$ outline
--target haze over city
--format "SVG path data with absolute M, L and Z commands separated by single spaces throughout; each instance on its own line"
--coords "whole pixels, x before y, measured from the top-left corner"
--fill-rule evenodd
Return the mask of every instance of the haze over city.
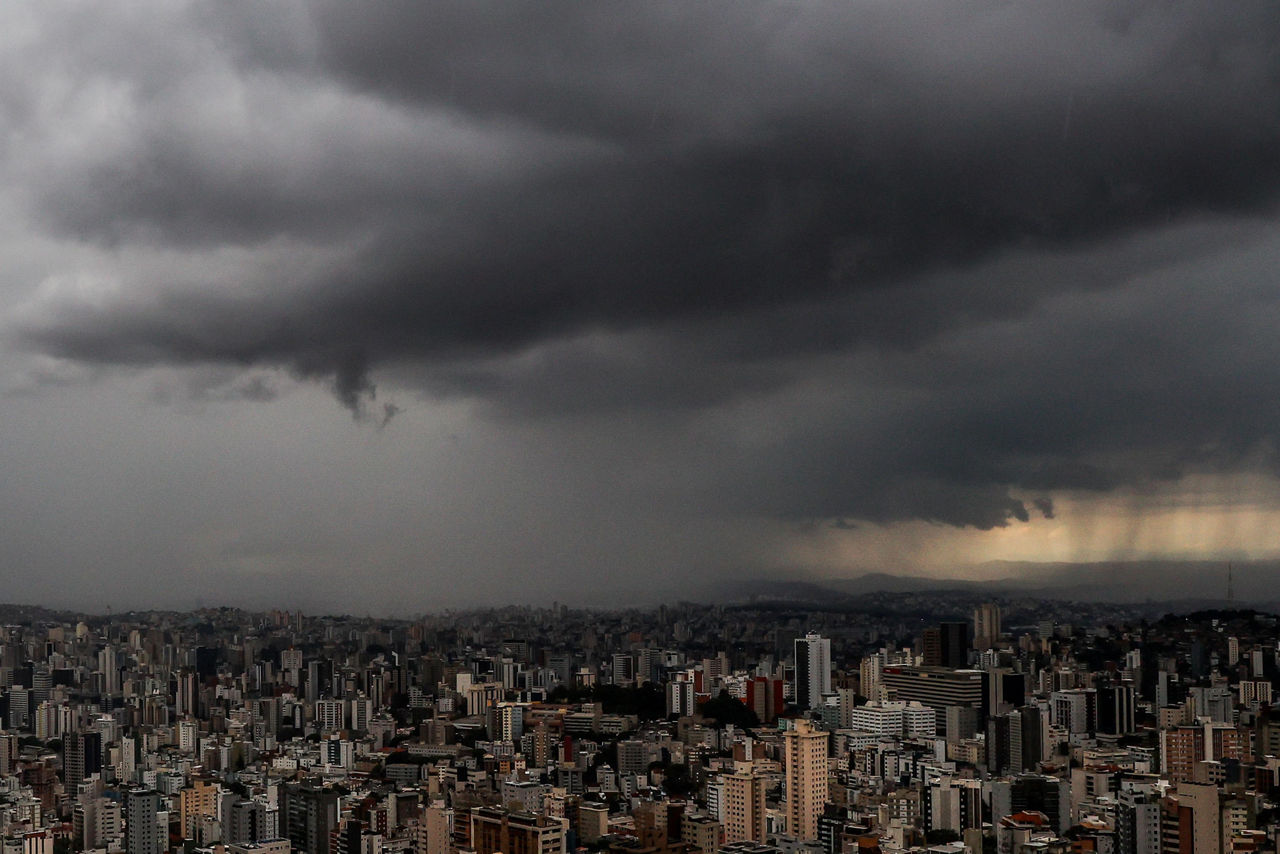
M 626 604 L 759 579 L 823 581 L 872 573 L 991 579 L 1041 563 L 1196 561 L 1264 567 L 1277 557 L 1280 325 L 1280 13 L 1274 3 L 1034 3 L 362 4 L 270 3 L 7 4 L 0 8 L 0 573 L 6 600 L 96 610 L 228 604 L 389 613 L 503 602 Z

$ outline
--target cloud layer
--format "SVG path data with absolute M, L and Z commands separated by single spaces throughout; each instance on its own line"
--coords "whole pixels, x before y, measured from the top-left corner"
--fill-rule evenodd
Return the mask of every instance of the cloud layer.
M 542 449 L 588 446 L 565 465 L 610 466 L 639 499 L 714 516 L 936 522 L 987 529 L 1052 514 L 1054 493 L 1139 487 L 1206 470 L 1272 471 L 1276 429 L 1277 197 L 1280 180 L 1280 11 L 1262 0 L 1223 11 L 1214 4 L 805 3 L 630 5 L 441 3 L 169 4 L 103 10 L 50 4 L 4 11 L 0 114 L 9 133 L 0 146 L 4 207 L 16 216 L 4 245 L 14 358 L 52 358 L 58 369 L 175 369 L 227 383 L 212 396 L 277 406 L 271 370 L 327 384 L 353 413 L 382 412 L 375 386 L 398 407 L 468 400 L 490 422 L 537 432 Z

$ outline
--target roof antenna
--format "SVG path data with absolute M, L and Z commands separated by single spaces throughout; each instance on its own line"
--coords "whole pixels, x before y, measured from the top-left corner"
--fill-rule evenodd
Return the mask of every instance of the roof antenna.
M 1227 582 L 1227 599 L 1229 604 L 1234 604 L 1233 574 L 1232 573 L 1232 565 L 1229 561 L 1228 565 Z

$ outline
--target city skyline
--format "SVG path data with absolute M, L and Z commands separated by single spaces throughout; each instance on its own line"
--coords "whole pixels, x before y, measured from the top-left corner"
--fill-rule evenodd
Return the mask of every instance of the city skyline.
M 855 613 L 829 608 L 680 605 L 593 614 L 571 609 L 504 608 L 404 620 L 233 609 L 94 616 L 5 612 L 0 629 L 0 833 L 6 848 L 31 854 L 500 854 L 965 854 L 1084 850 L 1137 854 L 1272 851 L 1280 828 L 1280 716 L 1272 706 L 1280 665 L 1276 615 L 1229 607 L 1148 617 L 1138 611 L 1023 598 L 1007 604 L 925 595 Z
M 1216 4 L 793 3 L 593 6 L 551 2 L 513 9 L 485 4 L 143 3 L 123 8 L 21 3 L 0 11 L 0 120 L 0 414 L 0 577 L 16 602 L 120 610 L 221 604 L 400 614 L 494 602 L 648 602 L 758 579 L 813 581 L 882 572 L 959 581 L 999 577 L 1000 565 L 1279 560 L 1279 380 L 1280 12 L 1261 0 L 1223 10 Z

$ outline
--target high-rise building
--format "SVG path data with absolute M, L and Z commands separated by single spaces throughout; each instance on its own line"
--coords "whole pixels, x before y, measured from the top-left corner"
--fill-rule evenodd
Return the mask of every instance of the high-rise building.
M 681 679 L 676 679 L 667 683 L 666 689 L 667 699 L 667 713 L 680 716 L 691 715 L 696 711 L 696 684 L 693 680 Z
M 342 729 L 344 724 L 345 712 L 343 700 L 319 700 L 314 705 L 314 718 L 321 732 L 329 732 Z
M 994 603 L 984 603 L 977 606 L 974 612 L 973 647 L 979 650 L 985 650 L 991 648 L 999 638 L 1002 632 L 1000 607 Z
M 280 835 L 290 840 L 293 850 L 302 854 L 329 854 L 330 834 L 338 825 L 338 795 L 335 791 L 301 783 L 290 783 L 281 787 L 279 797 Z
M 996 775 L 1014 773 L 1025 770 L 1022 718 L 1017 710 L 988 718 L 985 743 L 986 749 L 986 765 L 989 772 Z
M 1073 689 L 1052 692 L 1050 699 L 1051 719 L 1053 724 L 1071 733 L 1085 733 L 1096 732 L 1098 715 L 1098 698 L 1096 689 Z
M 816 840 L 818 836 L 818 823 L 829 795 L 828 767 L 827 758 L 829 733 L 815 730 L 808 721 L 798 720 L 793 728 L 784 733 L 784 765 L 786 821 L 787 832 L 801 840 Z
M 981 668 L 988 673 L 988 710 L 991 715 L 1003 714 L 1026 703 L 1026 675 L 1004 667 Z
M 643 648 L 637 651 L 636 660 L 635 677 L 637 685 L 642 685 L 647 682 L 659 683 L 661 679 L 661 649 Z
M 349 718 L 351 729 L 363 732 L 367 731 L 369 723 L 373 716 L 374 708 L 373 701 L 367 697 L 362 692 L 355 697 L 350 698 L 348 703 L 349 709 Z
M 201 681 L 217 675 L 218 667 L 219 649 L 215 647 L 196 647 L 195 660 L 196 673 Z
M 638 739 L 630 739 L 617 742 L 617 756 L 618 772 L 623 776 L 646 773 L 651 759 L 649 744 Z
M 454 811 L 444 806 L 442 802 L 432 804 L 423 808 L 423 816 L 419 828 L 416 854 L 448 854 L 453 830 Z
M 1210 757 L 1206 743 L 1207 728 L 1200 725 L 1182 725 L 1161 732 L 1161 769 L 1163 774 L 1174 783 L 1189 782 L 1193 780 L 1196 764 Z
M 851 836 L 856 836 L 860 828 L 850 823 L 847 808 L 834 804 L 827 804 L 824 808 L 824 814 L 819 820 L 819 844 L 822 854 L 840 854 L 845 850 L 845 844 L 851 842 L 856 844 L 856 839 L 851 839 Z
M 161 797 L 157 791 L 145 789 L 131 789 L 125 795 L 125 830 L 126 854 L 163 854 L 167 846 L 167 828 L 163 833 L 159 821 Z
M 894 665 L 883 668 L 881 678 L 884 689 L 896 700 L 919 702 L 934 709 L 938 719 L 936 728 L 940 734 L 949 735 L 946 731 L 946 707 L 951 706 L 965 706 L 980 709 L 979 720 L 984 719 L 987 713 L 987 673 L 983 671 Z
M 98 652 L 98 669 L 102 678 L 102 693 L 109 695 L 119 694 L 121 689 L 120 678 L 120 671 L 116 646 L 109 644 Z
M 684 812 L 681 817 L 681 829 L 680 840 L 703 852 L 716 852 L 723 842 L 720 824 L 705 816 Z
M 563 854 L 565 848 L 564 827 L 560 821 L 542 815 L 514 812 L 492 807 L 479 807 L 471 810 L 471 848 L 478 854 Z
M 746 686 L 746 704 L 757 716 L 762 723 L 770 723 L 776 720 L 778 714 L 785 706 L 782 680 L 773 679 L 763 676 L 755 676 L 748 680 Z
M 926 788 L 921 794 L 921 819 L 925 830 L 950 830 L 959 834 L 966 830 L 981 827 L 982 819 L 982 782 L 972 779 L 961 779 L 944 776 L 939 778 L 931 778 Z
M 14 772 L 19 753 L 19 739 L 17 735 L 12 733 L 0 733 L 0 776 L 8 776 Z
M 175 714 L 178 718 L 199 715 L 199 683 L 197 675 L 193 670 L 184 668 L 177 676 L 176 680 L 175 701 Z
M 1221 854 L 1223 847 L 1221 805 L 1218 787 L 1213 784 L 1196 784 L 1182 781 L 1176 788 L 1176 794 L 1169 794 L 1165 800 L 1165 807 L 1168 814 L 1175 817 L 1176 832 L 1167 834 L 1170 838 L 1162 841 L 1162 850 L 1181 854 Z
M 45 665 L 34 668 L 32 675 L 32 690 L 33 706 L 49 699 L 53 683 L 51 669 Z
M 595 843 L 608 833 L 609 809 L 608 804 L 592 802 L 584 802 L 579 805 L 577 831 L 579 840 L 589 845 Z
M 138 756 L 137 739 L 127 736 L 121 736 L 116 761 L 116 778 L 131 783 L 135 780 Z
M 635 684 L 634 660 L 629 653 L 614 653 L 612 657 L 611 680 L 612 684 L 622 686 Z
M 1225 685 L 1217 685 L 1209 687 L 1199 686 L 1192 687 L 1189 692 L 1194 701 L 1196 717 L 1207 717 L 1218 723 L 1231 723 L 1234 719 L 1234 709 L 1235 697 L 1229 687 Z
M 259 842 L 270 837 L 271 833 L 267 825 L 267 806 L 261 802 L 253 800 L 241 800 L 232 804 L 229 809 L 228 833 L 225 842 L 238 844 Z
M 1116 815 L 1116 854 L 1160 854 L 1160 819 L 1158 799 L 1148 791 L 1132 790 L 1122 790 L 1117 794 Z
M 120 805 L 117 801 L 102 797 L 83 797 L 75 804 L 73 818 L 74 834 L 82 840 L 84 850 L 105 849 L 119 842 L 122 830 L 122 819 Z
M 679 832 L 679 817 L 672 810 L 683 811 L 683 804 L 676 808 L 668 801 L 658 801 L 646 800 L 633 805 L 632 812 L 636 835 L 642 850 L 667 850 L 671 842 L 676 841 L 671 831 Z M 675 822 L 673 829 L 671 820 L 674 816 Z
M 31 710 L 31 690 L 15 686 L 10 691 L 8 697 L 8 718 L 6 723 L 10 729 L 29 729 Z
M 196 825 L 201 819 L 218 817 L 218 796 L 221 788 L 211 781 L 197 779 L 189 786 L 179 790 L 179 812 L 184 839 L 196 839 Z
M 1071 788 L 1069 780 L 1051 776 L 1028 773 L 1008 778 L 993 780 L 990 784 L 991 821 L 996 824 L 1011 815 L 1023 812 L 1039 813 L 1047 817 L 1050 828 L 1062 833 L 1071 825 Z
M 102 749 L 101 734 L 96 731 L 68 734 L 63 741 L 63 755 L 64 785 L 68 791 L 73 791 L 91 775 L 100 773 L 102 765 Z
M 1104 685 L 1098 689 L 1097 700 L 1098 719 L 1097 726 L 1099 732 L 1117 735 L 1125 735 L 1135 731 L 1135 694 L 1132 684 L 1122 684 Z
M 312 660 L 307 663 L 306 673 L 305 698 L 307 702 L 314 705 L 329 690 L 330 672 L 326 666 L 327 662 L 319 660 Z M 434 690 L 434 683 L 430 683 L 430 687 Z
M 1047 727 L 1047 711 L 1037 706 L 1023 706 L 1016 710 L 1021 720 L 1022 769 L 1029 771 L 1036 769 L 1039 763 L 1045 759 L 1045 749 L 1044 738 Z
M 378 849 L 365 841 L 372 842 L 372 832 L 364 820 L 353 818 L 341 819 L 339 824 L 332 834 L 330 840 L 330 851 L 334 854 L 368 854 Z
M 720 805 L 722 822 L 724 826 L 724 843 L 747 841 L 763 842 L 765 838 L 765 799 L 766 779 L 747 763 L 741 763 L 733 774 L 723 776 L 723 797 Z
M 815 633 L 808 633 L 803 639 L 797 638 L 795 642 L 795 704 L 802 709 L 810 709 L 819 706 L 823 695 L 831 693 L 831 643 L 829 639 L 821 637 Z
M 925 630 L 923 638 L 923 662 L 925 666 L 944 667 L 959 669 L 967 666 L 970 644 L 968 624 L 963 622 L 944 622 L 938 626 Z

